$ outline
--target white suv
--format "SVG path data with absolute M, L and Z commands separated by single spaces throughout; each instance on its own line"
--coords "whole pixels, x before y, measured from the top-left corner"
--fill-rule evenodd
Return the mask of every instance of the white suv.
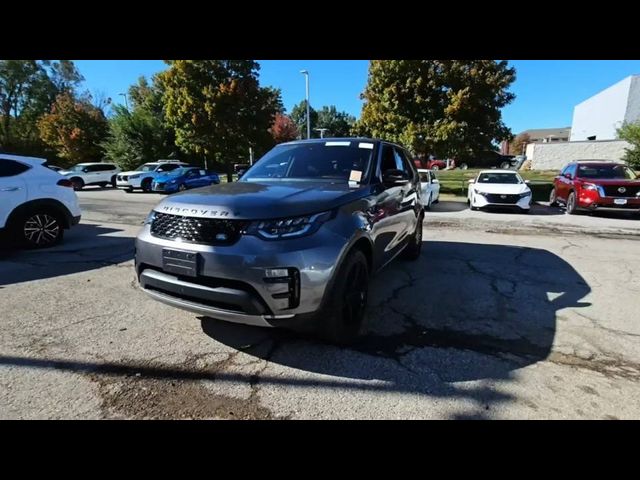
M 98 185 L 102 187 L 109 185 L 116 186 L 116 176 L 121 170 L 117 165 L 110 163 L 81 163 L 69 168 L 58 172 L 68 178 L 73 184 L 74 190 L 81 190 L 84 186 L 93 185 Z
M 134 171 L 122 172 L 117 175 L 116 186 L 130 193 L 135 189 L 141 189 L 145 192 L 151 192 L 153 179 L 165 173 L 178 168 L 191 166 L 189 164 L 176 160 L 159 160 L 156 162 L 146 163 Z
M 46 166 L 46 159 L 4 154 L 0 154 L 0 231 L 8 235 L 9 240 L 31 248 L 45 248 L 59 243 L 63 237 L 63 230 L 79 223 L 81 216 L 78 200 L 71 181 Z

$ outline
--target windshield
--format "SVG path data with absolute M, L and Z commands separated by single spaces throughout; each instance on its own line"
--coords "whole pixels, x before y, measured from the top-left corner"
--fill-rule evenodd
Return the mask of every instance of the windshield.
M 137 171 L 141 171 L 146 172 L 153 171 L 157 168 L 158 164 L 150 163 L 142 165 L 135 170 Z
M 366 177 L 371 161 L 373 147 L 372 143 L 345 140 L 276 146 L 248 170 L 242 178 L 242 181 L 254 181 L 260 179 L 332 179 L 343 181 L 348 181 L 354 171 L 360 172 L 362 178 Z
M 86 165 L 76 165 L 74 166 L 69 168 L 68 171 L 77 172 L 78 172 L 82 171 L 83 168 L 86 168 Z
M 609 165 L 579 165 L 578 169 L 577 176 L 581 178 L 600 179 L 635 179 L 636 177 L 635 173 L 628 167 L 624 165 L 614 164 Z
M 482 173 L 478 179 L 478 183 L 495 184 L 517 184 L 522 183 L 520 179 L 516 174 L 508 173 Z

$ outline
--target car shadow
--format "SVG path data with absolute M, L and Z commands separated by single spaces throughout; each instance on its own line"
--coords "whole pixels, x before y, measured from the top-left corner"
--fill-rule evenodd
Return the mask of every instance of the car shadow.
M 134 237 L 121 235 L 122 230 L 91 224 L 82 223 L 65 232 L 65 237 L 60 245 L 51 248 L 36 250 L 28 250 L 16 248 L 8 245 L 7 240 L 0 248 L 0 286 L 53 277 L 91 270 L 132 260 L 134 253 Z
M 564 215 L 565 213 L 563 209 L 559 207 L 552 207 L 545 205 L 533 203 L 527 215 L 536 216 L 547 216 Z M 485 207 L 480 210 L 485 213 L 500 214 L 508 213 L 515 214 L 522 214 L 518 209 L 497 207 Z
M 577 308 L 591 305 L 580 301 L 592 290 L 580 274 L 561 258 L 547 250 L 516 246 L 427 241 L 417 262 L 396 262 L 372 279 L 367 328 L 361 340 L 346 349 L 328 345 L 311 337 L 285 331 L 246 326 L 200 317 L 203 332 L 215 340 L 259 358 L 297 369 L 335 377 L 388 382 L 392 390 L 442 396 L 462 394 L 455 383 L 487 379 L 510 379 L 516 370 L 541 361 L 550 355 L 555 335 L 557 311 L 567 308 Z M 487 402 L 502 395 L 480 387 L 476 392 L 463 394 Z
M 427 212 L 455 212 L 462 211 L 468 209 L 468 205 L 465 201 L 445 200 L 439 200 L 439 202 L 432 204 L 430 208 Z

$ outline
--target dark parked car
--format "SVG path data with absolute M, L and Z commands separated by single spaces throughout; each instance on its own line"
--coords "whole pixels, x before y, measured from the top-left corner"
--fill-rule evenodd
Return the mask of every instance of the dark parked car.
M 512 155 L 503 155 L 495 151 L 485 151 L 477 154 L 458 158 L 456 162 L 460 169 L 475 168 L 492 168 L 509 169 L 518 165 L 519 159 Z
M 552 206 L 561 203 L 565 205 L 567 213 L 573 214 L 580 210 L 594 211 L 599 210 L 626 210 L 640 213 L 640 180 L 634 171 L 624 164 L 610 161 L 578 161 L 569 163 L 554 180 L 554 187 L 551 191 L 549 201 Z
M 324 138 L 279 144 L 253 165 L 239 181 L 175 194 L 165 199 L 152 210 L 136 240 L 136 271 L 142 289 L 156 299 L 171 305 L 222 320 L 259 326 L 273 326 L 315 332 L 334 342 L 343 343 L 353 339 L 359 333 L 365 314 L 370 276 L 399 255 L 415 260 L 421 253 L 423 209 L 419 176 L 406 150 L 400 146 L 378 140 L 349 138 L 331 139 Z

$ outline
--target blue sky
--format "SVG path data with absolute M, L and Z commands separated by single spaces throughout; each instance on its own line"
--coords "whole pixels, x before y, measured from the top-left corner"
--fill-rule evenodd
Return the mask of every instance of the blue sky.
M 517 78 L 511 89 L 516 95 L 515 101 L 503 110 L 503 118 L 514 133 L 531 128 L 561 127 L 571 125 L 573 106 L 631 74 L 640 74 L 640 60 L 516 60 L 509 63 L 516 68 Z M 304 76 L 298 72 L 303 69 L 310 71 L 310 102 L 312 106 L 335 105 L 339 109 L 358 117 L 362 106 L 359 97 L 366 83 L 368 60 L 259 60 L 261 84 L 280 88 L 287 112 L 297 103 L 304 99 L 305 91 Z M 166 68 L 165 62 L 153 60 L 76 60 L 76 64 L 86 80 L 84 86 L 93 92 L 100 91 L 113 98 L 114 102 L 125 103 L 121 94 L 142 75 L 149 76 Z

